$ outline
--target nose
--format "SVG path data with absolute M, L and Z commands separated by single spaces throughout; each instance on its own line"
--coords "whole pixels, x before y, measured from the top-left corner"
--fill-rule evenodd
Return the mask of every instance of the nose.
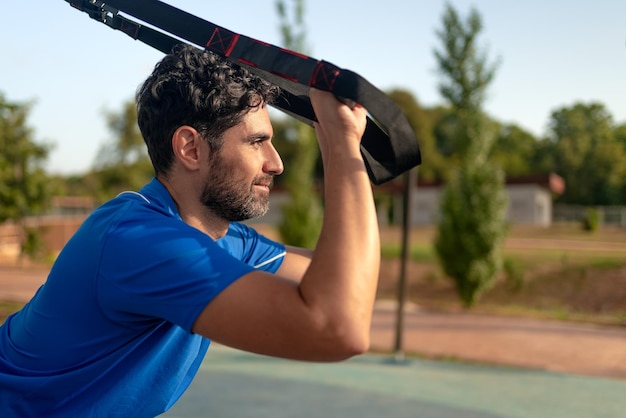
M 268 154 L 265 161 L 264 168 L 264 172 L 274 175 L 280 175 L 284 170 L 284 166 L 281 158 L 278 152 L 273 145 L 274 144 L 269 143 L 267 148 Z

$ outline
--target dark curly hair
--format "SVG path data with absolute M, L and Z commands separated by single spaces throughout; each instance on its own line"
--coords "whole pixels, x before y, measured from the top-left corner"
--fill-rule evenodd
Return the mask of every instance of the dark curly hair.
M 136 95 L 138 124 L 146 145 L 156 175 L 167 175 L 173 161 L 173 153 L 171 139 L 174 133 L 180 126 L 187 125 L 196 129 L 208 143 L 211 151 L 218 152 L 223 142 L 223 133 L 228 129 L 240 123 L 244 115 L 253 108 L 263 104 L 271 104 L 280 92 L 279 88 L 244 69 L 229 62 L 208 51 L 204 51 L 190 45 L 178 45 L 155 66 L 152 73 L 138 90 Z

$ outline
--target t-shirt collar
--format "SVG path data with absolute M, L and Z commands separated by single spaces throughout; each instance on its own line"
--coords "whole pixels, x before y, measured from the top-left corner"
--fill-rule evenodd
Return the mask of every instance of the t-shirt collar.
M 154 176 L 151 181 L 141 188 L 140 193 L 142 195 L 149 200 L 151 205 L 153 205 L 175 217 L 181 219 L 175 202 L 166 187 L 157 179 Z

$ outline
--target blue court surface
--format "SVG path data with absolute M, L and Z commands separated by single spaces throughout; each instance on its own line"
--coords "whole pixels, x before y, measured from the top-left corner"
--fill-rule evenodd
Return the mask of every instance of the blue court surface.
M 178 402 L 164 417 L 299 418 L 326 417 L 384 418 L 493 418 L 497 417 L 552 418 L 619 418 L 626 417 L 626 381 L 602 378 L 577 376 L 513 368 L 415 359 L 397 362 L 388 356 L 370 354 L 339 363 L 325 364 L 294 362 L 250 354 L 214 345 L 210 349 L 192 385 Z

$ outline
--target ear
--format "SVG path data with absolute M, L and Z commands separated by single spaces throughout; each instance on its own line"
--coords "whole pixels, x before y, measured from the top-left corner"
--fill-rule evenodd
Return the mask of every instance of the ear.
M 183 125 L 176 130 L 172 137 L 172 144 L 175 160 L 180 162 L 183 166 L 189 170 L 194 171 L 201 167 L 203 153 L 207 152 L 208 148 L 205 142 L 196 129 L 186 125 Z

